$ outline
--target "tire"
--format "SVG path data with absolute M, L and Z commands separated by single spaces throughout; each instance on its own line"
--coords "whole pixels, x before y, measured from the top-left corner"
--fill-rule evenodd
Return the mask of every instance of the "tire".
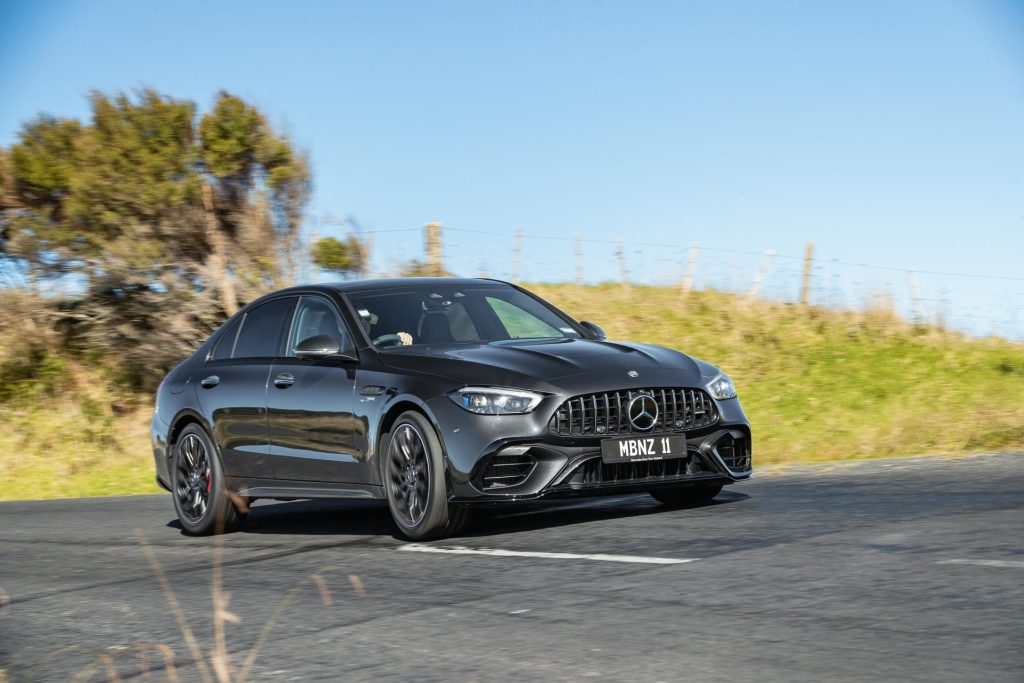
M 708 504 L 723 488 L 722 484 L 708 485 L 698 485 L 657 489 L 650 491 L 650 495 L 663 504 L 674 507 L 694 507 Z
M 238 511 L 229 498 L 226 490 L 223 470 L 219 456 L 212 440 L 204 429 L 196 423 L 184 427 L 175 444 L 171 465 L 172 497 L 179 521 L 186 534 L 198 536 L 230 532 L 236 530 L 246 517 Z
M 419 412 L 409 411 L 399 416 L 381 443 L 382 476 L 389 508 L 400 533 L 410 540 L 429 540 L 457 534 L 464 529 L 470 518 L 470 511 L 467 507 L 448 503 L 444 459 L 440 440 L 428 420 Z

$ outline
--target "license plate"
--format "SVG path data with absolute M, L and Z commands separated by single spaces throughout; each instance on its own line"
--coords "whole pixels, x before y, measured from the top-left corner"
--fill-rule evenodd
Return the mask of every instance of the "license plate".
M 604 439 L 601 443 L 602 451 L 602 458 L 605 463 L 618 463 L 632 461 L 654 461 L 684 457 L 686 453 L 686 440 L 685 435 L 671 435 L 673 436 L 631 437 Z

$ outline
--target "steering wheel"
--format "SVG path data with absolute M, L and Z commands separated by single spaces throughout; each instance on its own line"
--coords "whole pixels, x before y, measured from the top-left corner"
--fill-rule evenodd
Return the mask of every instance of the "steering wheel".
M 372 339 L 374 345 L 385 348 L 395 346 L 399 346 L 403 345 L 401 338 L 396 334 L 385 334 Z

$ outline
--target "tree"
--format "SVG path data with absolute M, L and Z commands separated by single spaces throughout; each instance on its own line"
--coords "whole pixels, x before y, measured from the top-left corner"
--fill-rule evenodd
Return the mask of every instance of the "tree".
M 139 384 L 145 384 L 188 351 L 242 301 L 294 279 L 295 247 L 311 185 L 307 161 L 284 136 L 276 134 L 259 111 L 229 93 L 220 93 L 212 110 L 196 122 L 196 105 L 145 89 L 134 96 L 91 94 L 92 119 L 87 123 L 41 115 L 23 127 L 16 144 L 0 152 L 0 251 L 5 273 L 22 271 L 41 288 L 58 283 L 75 293 L 66 307 L 79 349 L 118 355 L 121 367 Z
M 222 259 L 239 279 L 243 290 L 261 291 L 277 285 L 294 283 L 296 268 L 296 246 L 305 207 L 312 186 L 306 156 L 295 151 L 287 139 L 275 134 L 260 112 L 235 96 L 221 92 L 212 111 L 204 116 L 198 125 L 203 165 L 208 172 L 205 211 L 214 215 L 225 240 L 211 245 L 212 253 Z M 218 231 L 210 231 L 215 243 Z
M 364 270 L 365 258 L 365 249 L 363 243 L 353 235 L 349 235 L 343 241 L 333 237 L 322 238 L 311 246 L 311 256 L 314 264 L 319 268 L 337 273 L 343 277 L 348 277 L 360 273 Z

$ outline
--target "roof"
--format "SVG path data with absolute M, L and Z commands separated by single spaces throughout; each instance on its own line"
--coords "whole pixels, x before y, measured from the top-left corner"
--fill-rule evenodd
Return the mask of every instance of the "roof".
M 331 290 L 343 293 L 358 292 L 387 289 L 396 289 L 412 287 L 446 286 L 485 285 L 510 285 L 505 281 L 483 278 L 431 277 L 408 277 L 406 278 L 386 278 L 299 285 L 273 291 L 263 295 L 246 304 L 246 309 L 270 299 L 283 295 L 317 292 L 327 293 Z
M 435 277 L 408 277 L 406 278 L 386 278 L 345 281 L 330 283 L 326 283 L 320 286 L 331 288 L 341 292 L 349 292 L 424 286 L 451 286 L 508 284 L 500 280 L 481 278 Z

